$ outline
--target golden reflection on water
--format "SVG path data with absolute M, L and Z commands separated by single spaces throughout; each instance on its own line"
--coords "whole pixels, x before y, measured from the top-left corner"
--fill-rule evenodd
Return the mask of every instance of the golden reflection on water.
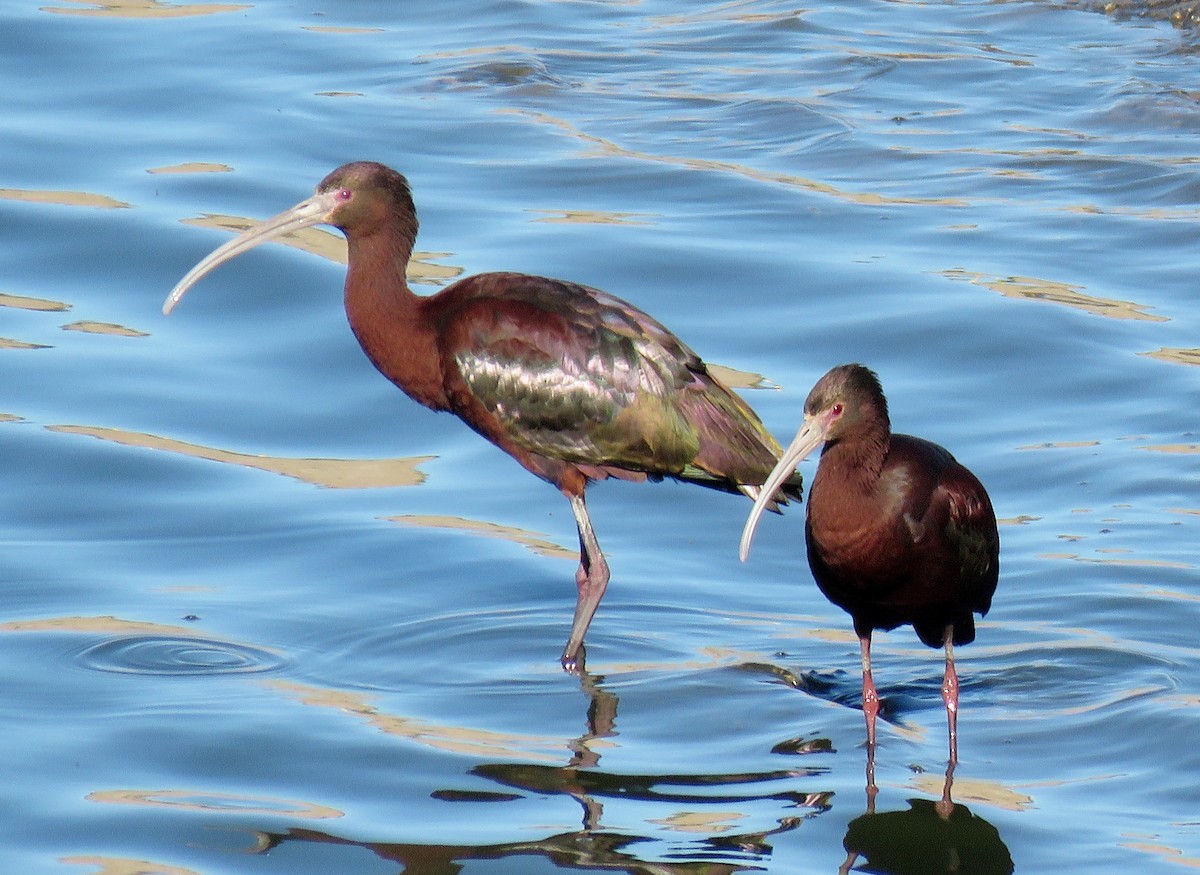
M 710 9 L 705 7 L 703 11 L 659 16 L 647 19 L 647 23 L 652 27 L 670 28 L 704 22 L 735 22 L 752 24 L 799 21 L 810 10 L 800 7 L 793 7 L 779 13 L 754 13 L 742 11 L 746 8 L 745 4 L 733 3 L 722 3 Z
M 63 330 L 106 335 L 128 337 L 149 337 L 149 333 L 117 324 L 94 321 L 82 320 L 61 326 Z
M 362 34 L 373 34 L 387 32 L 382 28 L 351 27 L 345 26 L 303 26 L 299 29 L 318 33 L 341 34 L 351 35 Z
M 673 674 L 683 672 L 705 672 L 746 665 L 759 664 L 763 654 L 724 647 L 706 646 L 698 649 L 691 659 L 655 662 L 647 661 L 606 663 L 601 666 L 588 666 L 598 675 L 618 675 L 627 676 L 642 672 Z
M 4 307 L 43 312 L 59 312 L 69 310 L 71 305 L 56 300 L 30 297 L 0 293 L 0 307 Z
M 888 205 L 900 205 L 965 207 L 970 203 L 958 198 L 894 197 L 872 192 L 854 192 L 840 189 L 828 183 L 792 174 L 764 170 L 733 162 L 640 152 L 619 145 L 614 142 L 582 131 L 566 120 L 543 113 L 519 109 L 500 109 L 499 114 L 523 117 L 535 123 L 552 126 L 590 147 L 583 155 L 588 156 L 594 154 L 655 162 L 692 169 L 729 173 L 757 181 L 787 186 L 830 196 L 853 204 L 869 206 Z M 698 99 L 694 92 L 680 95 L 690 101 Z
M 0 189 L 0 199 L 17 200 L 31 203 L 89 207 L 96 208 L 129 208 L 133 205 L 103 195 L 74 191 L 31 190 L 13 189 Z
M 1170 863 L 1189 868 L 1200 868 L 1200 857 L 1184 856 L 1182 850 L 1172 846 L 1150 841 L 1127 841 L 1119 843 L 1121 847 L 1144 852 L 1161 858 Z
M 32 350 L 53 348 L 48 345 L 27 342 L 9 338 L 0 337 L 0 349 Z
M 5 307 L 40 312 L 60 312 L 70 310 L 70 305 L 63 302 L 47 299 L 0 293 L 0 307 Z M 48 345 L 18 340 L 17 339 L 0 337 L 0 349 L 29 350 L 48 349 L 53 347 Z
M 738 821 L 745 820 L 748 815 L 735 811 L 690 812 L 681 810 L 665 818 L 649 818 L 647 822 L 661 826 L 672 831 L 708 835 L 732 832 L 739 825 Z
M 1030 277 L 1012 276 L 1003 278 L 956 268 L 938 272 L 949 280 L 966 281 L 998 293 L 1005 297 L 1043 301 L 1061 304 L 1093 314 L 1111 318 L 1159 322 L 1171 321 L 1166 317 L 1155 315 L 1144 312 L 1152 307 L 1131 302 L 1090 296 L 1083 293 L 1080 286 L 1049 280 Z
M 1133 567 L 1146 567 L 1188 569 L 1195 567 L 1191 564 L 1163 560 L 1147 559 L 1095 557 L 1083 556 L 1072 553 L 1040 553 L 1037 558 L 1048 559 L 1064 559 L 1087 563 Z
M 318 228 L 307 228 L 272 239 L 272 242 L 279 242 L 341 264 L 348 264 L 348 258 L 346 242 L 344 236 Z M 431 259 L 449 258 L 450 253 L 432 252 L 414 252 L 408 266 L 408 279 L 414 283 L 441 285 L 461 275 L 464 271 L 461 267 L 431 263 Z M 243 217 L 218 214 L 206 214 L 200 217 L 182 220 L 183 224 L 198 227 L 240 232 L 256 224 L 258 220 Z
M 429 723 L 425 721 L 381 712 L 365 698 L 348 691 L 328 689 L 289 681 L 272 680 L 265 682 L 268 686 L 309 706 L 327 708 L 354 715 L 382 732 L 441 750 L 486 758 L 517 758 L 522 762 L 561 763 L 563 754 L 571 741 L 566 738 L 502 733 L 468 727 Z
M 1030 450 L 1091 447 L 1099 446 L 1101 442 L 1094 440 L 1086 440 L 1084 441 L 1073 441 L 1047 442 L 1038 444 L 1018 446 L 1016 450 Z
M 525 212 L 543 215 L 533 221 L 544 223 L 595 224 L 606 225 L 651 225 L 652 214 L 589 210 L 557 210 L 529 209 Z
M 111 635 L 146 635 L 179 638 L 203 638 L 216 641 L 210 634 L 201 636 L 188 627 L 126 620 L 111 616 L 66 616 L 6 622 L 0 625 L 0 632 L 64 632 Z
M 420 485 L 426 478 L 418 466 L 437 457 L 431 456 L 384 459 L 351 459 L 293 458 L 246 454 L 202 446 L 160 436 L 111 428 L 71 425 L 53 425 L 45 427 L 52 432 L 89 436 L 123 445 L 163 450 L 189 456 L 276 473 L 322 487 L 351 489 L 388 488 Z
M 1154 351 L 1140 353 L 1140 355 L 1169 362 L 1191 365 L 1200 365 L 1200 348 L 1170 348 L 1164 347 Z
M 953 785 L 955 802 L 976 802 L 989 804 L 996 807 L 1012 811 L 1022 811 L 1033 807 L 1033 799 L 1029 795 L 995 781 L 956 777 Z M 919 775 L 912 780 L 911 787 L 921 792 L 936 796 L 942 793 L 944 777 L 928 771 Z
M 92 866 L 100 867 L 92 875 L 203 875 L 196 870 L 141 859 L 95 856 L 73 856 L 60 858 L 59 862 L 66 864 Z
M 330 819 L 344 816 L 344 812 L 331 807 L 304 801 L 242 795 L 229 793 L 162 789 L 128 789 L 124 790 L 95 791 L 86 795 L 88 801 L 110 804 L 120 804 L 153 807 L 168 807 L 222 813 L 278 814 L 305 819 Z
M 80 6 L 50 6 L 40 7 L 40 11 L 68 15 L 101 17 L 140 18 L 172 18 L 214 14 L 237 11 L 252 8 L 248 5 L 203 3 L 195 4 L 174 4 L 164 3 L 159 0 L 64 0 Z
M 146 169 L 148 174 L 183 174 L 232 172 L 234 168 L 225 164 L 202 162 L 189 162 L 179 164 Z
M 1141 446 L 1138 449 L 1170 454 L 1196 454 L 1200 453 L 1200 444 L 1189 443 L 1187 444 L 1171 444 L 1149 445 Z
M 493 538 L 505 540 L 521 545 L 540 555 L 573 560 L 578 560 L 578 552 L 566 548 L 540 537 L 540 533 L 531 532 L 515 527 L 507 526 L 485 521 L 468 519 L 454 516 L 412 514 L 384 518 L 386 521 L 421 527 L 458 530 Z
M 740 370 L 717 364 L 707 363 L 708 373 L 729 388 L 750 389 L 761 390 L 765 389 L 774 390 L 781 390 L 780 385 L 768 379 L 762 374 Z
M 1021 514 L 1014 517 L 1008 518 L 998 518 L 996 524 L 1006 526 L 1026 525 L 1032 522 L 1040 521 L 1043 517 Z

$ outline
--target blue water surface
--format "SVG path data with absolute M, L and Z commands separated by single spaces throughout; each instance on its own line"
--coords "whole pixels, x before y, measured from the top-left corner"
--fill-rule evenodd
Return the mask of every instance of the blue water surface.
M 536 0 L 262 3 L 47 0 L 0 8 L 0 686 L 0 870 L 17 874 L 436 873 L 1022 872 L 1169 873 L 1200 866 L 1200 648 L 1197 232 L 1200 227 L 1200 80 L 1193 32 L 1044 2 L 852 0 L 804 8 L 782 0 Z M 562 277 L 607 289 L 652 313 L 734 381 L 782 442 L 792 435 L 810 385 L 833 364 L 862 360 L 880 373 L 897 428 L 945 444 L 987 484 L 1002 524 L 1002 582 L 976 642 L 957 653 L 963 688 L 953 816 L 937 814 L 947 758 L 939 656 L 906 629 L 876 636 L 874 674 L 883 699 L 873 815 L 867 812 L 858 648 L 847 616 L 820 596 L 805 565 L 802 506 L 762 521 L 749 564 L 735 556 L 748 501 L 683 485 L 598 484 L 588 502 L 614 577 L 588 637 L 588 673 L 573 678 L 557 665 L 574 603 L 575 526 L 566 501 L 460 423 L 417 406 L 374 371 L 346 326 L 340 300 L 345 251 L 333 233 L 254 251 L 208 276 L 168 320 L 159 311 L 168 289 L 230 230 L 299 202 L 336 165 L 381 160 L 410 177 L 422 225 L 413 285 L 429 294 L 458 275 L 504 268 Z

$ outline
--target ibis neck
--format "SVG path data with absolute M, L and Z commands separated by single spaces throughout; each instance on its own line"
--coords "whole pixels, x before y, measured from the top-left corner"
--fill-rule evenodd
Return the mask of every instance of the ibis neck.
M 821 466 L 838 472 L 845 484 L 865 493 L 872 490 L 880 477 L 890 444 L 890 433 L 884 429 L 869 429 L 850 437 L 827 445 L 822 455 Z
M 345 309 L 350 326 L 364 352 L 379 371 L 416 401 L 435 410 L 447 409 L 448 405 L 441 377 L 436 334 L 423 316 L 428 298 L 415 295 L 407 284 L 406 269 L 412 250 L 412 240 L 401 235 L 378 233 L 349 239 L 349 264 L 344 294 Z

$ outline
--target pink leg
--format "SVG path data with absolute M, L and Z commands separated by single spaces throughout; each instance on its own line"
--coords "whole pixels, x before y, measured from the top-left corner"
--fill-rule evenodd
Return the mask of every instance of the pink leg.
M 945 704 L 947 715 L 949 743 L 949 763 L 952 768 L 957 762 L 957 720 L 959 681 L 954 667 L 953 648 L 953 625 L 947 626 L 944 634 L 945 660 L 945 670 L 942 688 L 942 696 Z
M 873 760 L 873 751 L 876 737 L 875 730 L 876 719 L 879 709 L 879 702 L 877 693 L 873 683 L 870 656 L 871 636 L 869 631 L 864 635 L 860 635 L 860 644 L 863 680 L 862 703 L 867 729 L 867 738 L 869 753 Z
M 952 787 L 955 768 L 955 763 L 951 762 L 948 765 L 945 775 L 942 798 L 939 802 L 935 804 L 935 810 L 943 820 L 947 820 L 953 814 L 954 808 L 954 804 L 952 800 Z
M 862 699 L 867 731 L 866 786 L 867 812 L 873 813 L 878 789 L 875 783 L 875 742 L 876 738 L 875 727 L 879 706 L 878 696 L 873 682 L 870 657 L 871 634 L 869 629 L 865 635 L 859 635 L 862 666 L 863 686 Z
M 575 674 L 582 669 L 585 656 L 583 645 L 583 639 L 607 586 L 610 576 L 609 569 L 600 548 L 587 513 L 583 496 L 568 496 L 577 522 L 581 552 L 581 561 L 576 573 L 578 595 L 570 636 L 561 658 L 563 669 Z

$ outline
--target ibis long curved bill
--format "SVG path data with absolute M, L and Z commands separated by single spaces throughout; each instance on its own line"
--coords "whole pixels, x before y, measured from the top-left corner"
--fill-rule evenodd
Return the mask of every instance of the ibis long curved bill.
M 221 264 L 250 249 L 294 231 L 326 222 L 334 208 L 340 203 L 338 190 L 316 194 L 275 216 L 252 226 L 216 249 L 194 266 L 175 286 L 166 299 L 162 308 L 164 315 L 168 315 L 193 285 Z
M 828 417 L 806 414 L 802 425 L 791 443 L 784 451 L 779 461 L 762 486 L 746 521 L 739 545 L 739 559 L 746 562 L 755 529 L 762 514 L 780 486 L 815 448 L 824 442 L 829 421 Z

